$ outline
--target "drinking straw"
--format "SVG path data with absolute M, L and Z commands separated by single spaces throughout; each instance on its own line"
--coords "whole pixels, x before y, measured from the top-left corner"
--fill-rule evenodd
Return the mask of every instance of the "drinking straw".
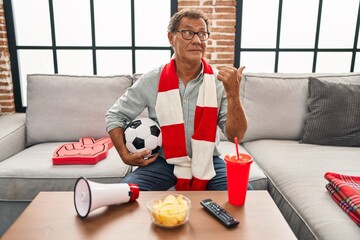
M 238 161 L 239 159 L 239 154 L 238 143 L 238 139 L 236 136 L 234 139 L 236 149 L 237 159 Z

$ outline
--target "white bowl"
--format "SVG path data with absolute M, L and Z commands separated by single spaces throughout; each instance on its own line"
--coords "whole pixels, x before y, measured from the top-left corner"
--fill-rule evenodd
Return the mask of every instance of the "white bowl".
M 180 194 L 163 194 L 151 199 L 147 203 L 147 208 L 152 222 L 156 225 L 167 228 L 172 228 L 180 226 L 186 223 L 189 218 L 191 205 L 191 201 L 186 197 Z

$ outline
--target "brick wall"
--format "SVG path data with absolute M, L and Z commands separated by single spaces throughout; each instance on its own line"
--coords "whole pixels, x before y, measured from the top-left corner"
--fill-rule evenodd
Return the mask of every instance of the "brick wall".
M 9 53 L 6 33 L 5 18 L 4 13 L 3 2 L 4 1 L 0 0 L 0 114 L 11 113 L 15 111 L 14 97 L 13 92 L 13 87 L 11 77 L 10 57 Z
M 215 67 L 219 65 L 234 65 L 235 32 L 236 20 L 236 0 L 178 0 L 178 6 L 179 10 L 186 8 L 198 8 L 205 12 L 209 18 L 210 28 L 211 34 L 208 43 L 207 53 L 205 57 L 211 65 Z
M 179 10 L 186 8 L 199 8 L 205 12 L 209 19 L 211 36 L 208 42 L 208 46 L 207 53 L 205 57 L 210 64 L 215 67 L 219 65 L 233 65 L 234 61 L 235 36 L 236 14 L 236 0 L 178 0 L 178 6 Z M 12 82 L 11 78 L 10 59 L 7 42 L 5 23 L 3 0 L 0 0 L 0 114 L 12 113 L 15 112 L 15 108 Z

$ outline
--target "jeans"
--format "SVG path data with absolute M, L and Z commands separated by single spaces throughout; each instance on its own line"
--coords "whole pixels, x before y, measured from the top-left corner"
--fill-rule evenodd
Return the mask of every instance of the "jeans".
M 174 166 L 173 164 L 169 164 L 162 157 L 158 157 L 156 161 L 149 165 L 144 167 L 138 167 L 132 172 L 127 175 L 120 183 L 131 183 L 138 184 L 141 191 L 165 191 L 172 187 L 176 184 L 176 178 L 174 174 L 173 175 Z M 207 186 L 207 190 L 227 190 L 226 171 L 226 166 L 224 160 L 217 156 L 213 156 L 213 161 L 214 167 L 216 174 L 209 182 Z M 252 189 L 251 185 L 249 184 L 247 189 Z

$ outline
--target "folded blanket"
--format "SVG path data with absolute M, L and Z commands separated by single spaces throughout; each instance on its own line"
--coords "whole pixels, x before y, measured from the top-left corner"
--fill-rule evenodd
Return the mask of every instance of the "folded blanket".
M 360 176 L 354 176 L 344 175 L 336 173 L 331 172 L 327 172 L 324 177 L 330 182 L 326 186 L 326 188 L 331 195 L 333 199 L 350 217 L 359 227 L 360 225 Z

